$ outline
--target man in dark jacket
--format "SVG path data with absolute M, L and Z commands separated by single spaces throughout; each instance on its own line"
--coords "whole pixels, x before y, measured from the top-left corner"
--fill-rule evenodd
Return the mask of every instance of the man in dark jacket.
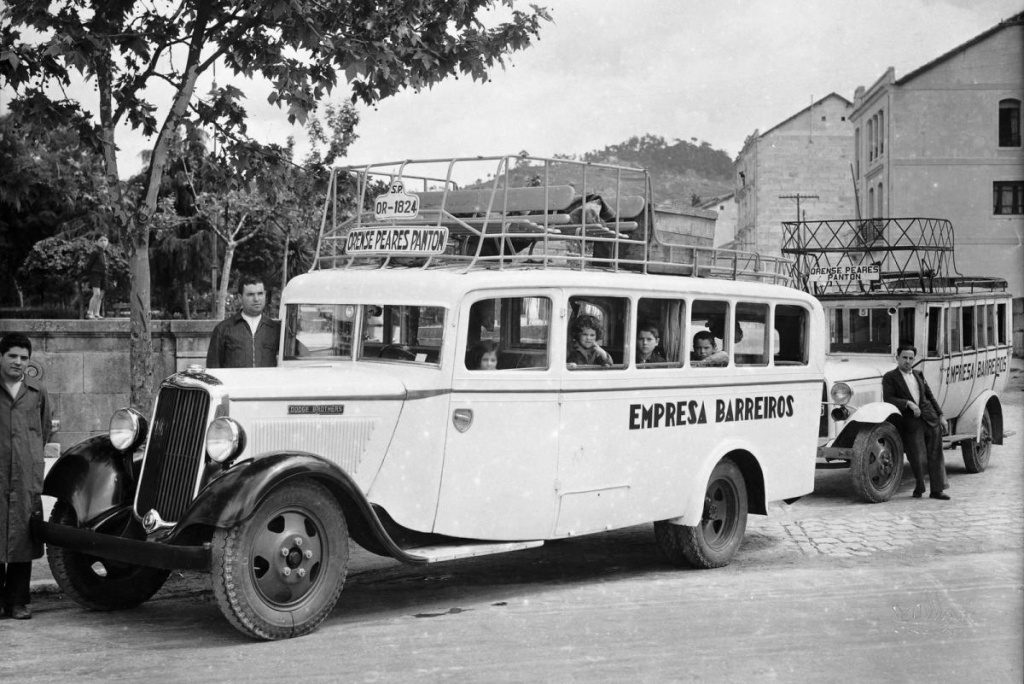
M 261 278 L 244 275 L 239 282 L 239 292 L 242 303 L 242 310 L 217 325 L 212 334 L 207 355 L 207 368 L 267 367 L 276 366 L 279 343 L 280 323 L 269 318 L 264 312 L 266 304 L 266 291 Z
M 42 517 L 41 499 L 44 468 L 44 450 L 51 428 L 49 399 L 45 389 L 25 373 L 31 353 L 31 342 L 23 334 L 11 333 L 0 339 L 0 616 L 26 620 L 32 617 L 29 606 L 32 559 L 43 556 L 42 544 L 33 540 L 30 533 L 31 517 Z
M 883 400 L 896 406 L 903 413 L 901 436 L 916 482 L 913 497 L 920 498 L 925 490 L 924 471 L 927 464 L 931 492 L 930 498 L 949 501 L 949 495 L 942 493 L 946 486 L 946 476 L 942 444 L 942 433 L 945 428 L 945 422 L 940 407 L 922 373 L 913 369 L 917 348 L 908 343 L 901 343 L 897 351 L 897 368 L 884 374 L 882 381 Z

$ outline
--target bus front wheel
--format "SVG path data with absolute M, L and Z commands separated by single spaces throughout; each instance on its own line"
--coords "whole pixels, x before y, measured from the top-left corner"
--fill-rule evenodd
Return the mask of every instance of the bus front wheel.
M 884 502 L 891 498 L 901 484 L 904 460 L 902 442 L 896 428 L 887 422 L 874 425 L 864 425 L 855 437 L 853 448 L 854 454 L 850 465 L 852 481 L 857 494 L 865 501 L 872 503 Z

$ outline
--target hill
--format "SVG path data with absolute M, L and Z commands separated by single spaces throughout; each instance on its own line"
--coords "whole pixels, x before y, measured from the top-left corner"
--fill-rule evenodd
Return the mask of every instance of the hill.
M 697 144 L 680 140 L 670 143 L 660 136 L 646 134 L 639 137 L 635 136 L 625 141 L 582 154 L 555 154 L 553 158 L 644 168 L 650 172 L 655 205 L 667 203 L 689 206 L 695 196 L 705 200 L 733 192 L 732 161 L 726 152 L 712 148 L 708 142 Z M 542 169 L 524 161 L 510 171 L 514 185 L 525 184 L 530 177 L 541 174 Z M 549 170 L 551 183 L 570 183 L 579 187 L 580 179 L 566 173 L 571 169 L 554 165 Z M 590 188 L 599 192 L 605 184 L 596 172 L 587 183 Z M 488 181 L 479 180 L 470 187 L 485 187 Z
M 626 141 L 584 154 L 580 158 L 585 161 L 612 163 L 646 168 L 651 174 L 655 204 L 670 202 L 689 205 L 694 194 L 705 200 L 733 191 L 733 173 L 732 160 L 726 152 L 712 148 L 708 142 L 697 144 L 680 140 L 670 143 L 660 136 L 646 134 L 640 137 L 634 136 Z

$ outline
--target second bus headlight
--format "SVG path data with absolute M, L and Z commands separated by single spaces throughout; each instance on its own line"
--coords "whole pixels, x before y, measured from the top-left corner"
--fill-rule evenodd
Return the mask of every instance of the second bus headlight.
M 208 428 L 206 438 L 206 451 L 211 460 L 218 463 L 224 463 L 234 458 L 241 452 L 245 445 L 245 433 L 240 424 L 228 417 L 221 417 L 214 420 Z
M 845 405 L 849 402 L 853 395 L 853 390 L 849 385 L 843 382 L 837 382 L 831 387 L 830 394 L 833 403 L 840 405 Z

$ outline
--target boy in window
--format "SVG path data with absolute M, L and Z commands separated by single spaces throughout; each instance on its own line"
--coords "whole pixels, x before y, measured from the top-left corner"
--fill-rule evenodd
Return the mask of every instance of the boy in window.
M 667 360 L 658 348 L 660 341 L 660 332 L 657 326 L 652 323 L 645 323 L 638 328 L 637 339 L 637 349 L 636 360 L 637 364 L 659 363 L 663 363 Z
M 718 350 L 714 335 L 708 331 L 704 330 L 696 333 L 693 339 L 693 354 L 691 358 L 691 366 L 725 366 L 728 362 L 728 354 L 722 350 Z

